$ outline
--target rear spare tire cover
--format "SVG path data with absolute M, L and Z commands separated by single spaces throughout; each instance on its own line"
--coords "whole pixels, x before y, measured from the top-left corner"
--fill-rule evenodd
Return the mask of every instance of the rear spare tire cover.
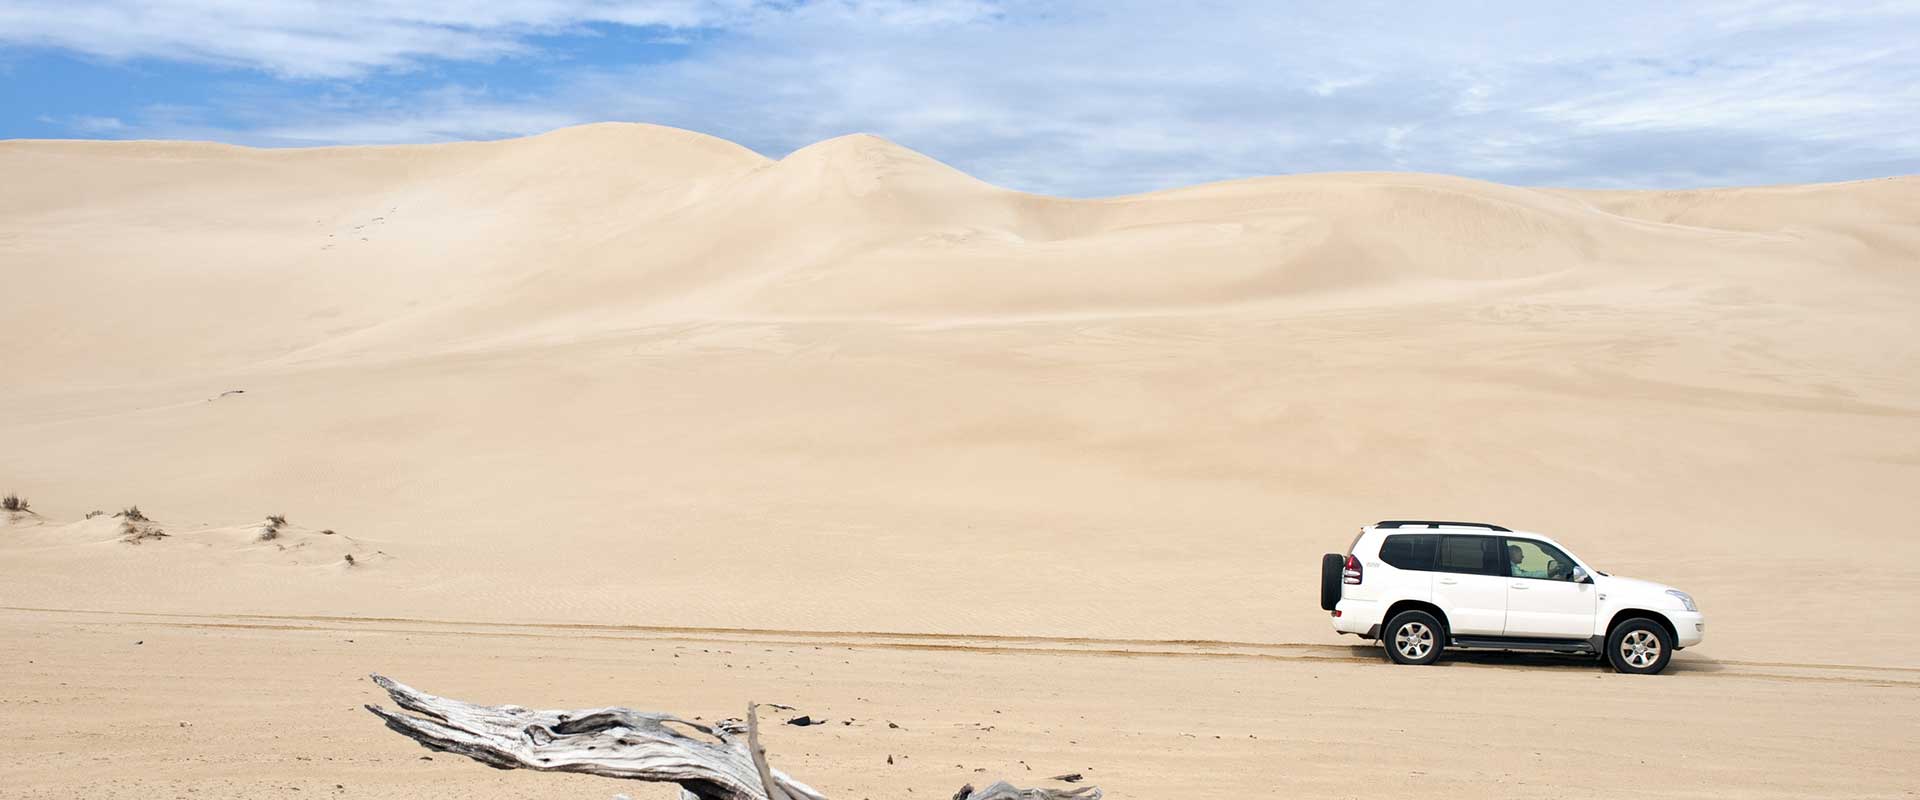
M 1340 554 L 1331 553 L 1323 555 L 1320 586 L 1321 604 L 1324 610 L 1334 610 L 1342 596 L 1342 585 L 1345 557 Z

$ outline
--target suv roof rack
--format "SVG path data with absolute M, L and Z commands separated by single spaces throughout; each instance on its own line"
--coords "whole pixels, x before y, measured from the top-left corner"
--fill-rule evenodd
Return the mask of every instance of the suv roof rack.
M 1418 527 L 1436 528 L 1441 527 L 1468 527 L 1483 528 L 1499 532 L 1512 532 L 1509 528 L 1488 523 L 1420 520 L 1386 520 L 1378 523 L 1373 527 L 1391 529 Z

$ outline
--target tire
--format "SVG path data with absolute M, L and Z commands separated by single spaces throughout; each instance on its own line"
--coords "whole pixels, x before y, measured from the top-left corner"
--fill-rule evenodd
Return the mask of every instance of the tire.
M 1334 610 L 1342 596 L 1343 578 L 1345 559 L 1343 555 L 1330 553 L 1323 555 L 1320 580 L 1320 600 L 1323 610 Z
M 1651 675 L 1661 673 L 1670 663 L 1674 650 L 1673 636 L 1658 622 L 1646 618 L 1631 618 L 1617 625 L 1608 635 L 1605 656 L 1615 671 L 1624 674 Z
M 1445 646 L 1446 634 L 1443 626 L 1433 615 L 1424 611 L 1410 610 L 1395 614 L 1382 631 L 1381 639 L 1389 659 L 1398 664 L 1417 665 L 1431 664 L 1438 660 Z

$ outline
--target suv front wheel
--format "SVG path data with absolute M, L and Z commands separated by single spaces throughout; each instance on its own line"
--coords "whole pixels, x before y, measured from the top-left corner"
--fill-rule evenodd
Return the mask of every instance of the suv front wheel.
M 1411 610 L 1401 612 L 1390 619 L 1383 633 L 1382 638 L 1388 657 L 1397 664 L 1426 665 L 1437 661 L 1444 647 L 1444 631 L 1438 620 L 1431 614 L 1424 611 Z
M 1618 672 L 1626 674 L 1656 674 L 1664 670 L 1671 660 L 1674 648 L 1673 637 L 1664 627 L 1651 619 L 1633 618 L 1620 623 L 1608 636 L 1606 656 L 1612 667 Z

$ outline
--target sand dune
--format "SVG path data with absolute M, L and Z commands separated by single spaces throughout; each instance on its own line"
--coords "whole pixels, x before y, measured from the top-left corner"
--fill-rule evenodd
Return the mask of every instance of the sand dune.
M 0 146 L 10 184 L 0 202 L 22 295 L 89 298 L 9 315 L 7 334 L 20 337 L 57 326 L 64 334 L 20 356 L 41 373 L 115 365 L 129 369 L 231 367 L 341 356 L 395 355 L 543 339 L 572 339 L 649 324 L 727 319 L 940 319 L 1191 311 L 1297 300 L 1304 293 L 1428 282 L 1475 284 L 1526 279 L 1615 284 L 1688 274 L 1788 290 L 1803 281 L 1838 280 L 1913 253 L 1914 182 L 1908 179 L 1795 189 L 1643 194 L 1544 192 L 1436 176 L 1382 174 L 1276 177 L 1108 200 L 1072 201 L 1003 191 L 875 136 L 843 136 L 771 161 L 718 139 L 651 125 L 592 125 L 520 140 L 435 146 L 259 151 L 205 144 L 12 142 Z M 1777 275 L 1779 269 L 1817 265 L 1816 275 Z M 130 343 L 102 353 L 93 335 Z
M 1690 588 L 1715 622 L 1706 646 L 1680 654 L 1681 679 L 1733 679 L 1740 661 L 1788 664 L 1792 670 L 1901 669 L 1920 660 L 1920 641 L 1895 636 L 1920 599 L 1920 544 L 1904 533 L 1920 468 L 1920 179 L 1664 193 L 1530 189 L 1427 174 L 1279 176 L 1088 201 L 999 189 L 878 137 L 841 137 L 772 160 L 713 137 L 647 125 L 592 125 L 519 140 L 427 146 L 270 150 L 160 142 L 0 142 L 0 342 L 0 489 L 29 496 L 37 513 L 0 524 L 0 606 L 222 616 L 264 614 L 514 623 L 1226 642 L 1256 649 L 1340 646 L 1313 603 L 1315 556 L 1344 546 L 1359 524 L 1387 517 L 1481 518 L 1554 533 L 1601 567 Z M 172 536 L 126 545 L 90 509 L 144 506 Z M 1912 707 L 1903 684 L 1818 702 Z M 276 545 L 243 521 L 282 511 L 298 524 Z M 58 622 L 21 621 L 9 634 L 32 643 Z M 849 665 L 884 680 L 887 659 Z

